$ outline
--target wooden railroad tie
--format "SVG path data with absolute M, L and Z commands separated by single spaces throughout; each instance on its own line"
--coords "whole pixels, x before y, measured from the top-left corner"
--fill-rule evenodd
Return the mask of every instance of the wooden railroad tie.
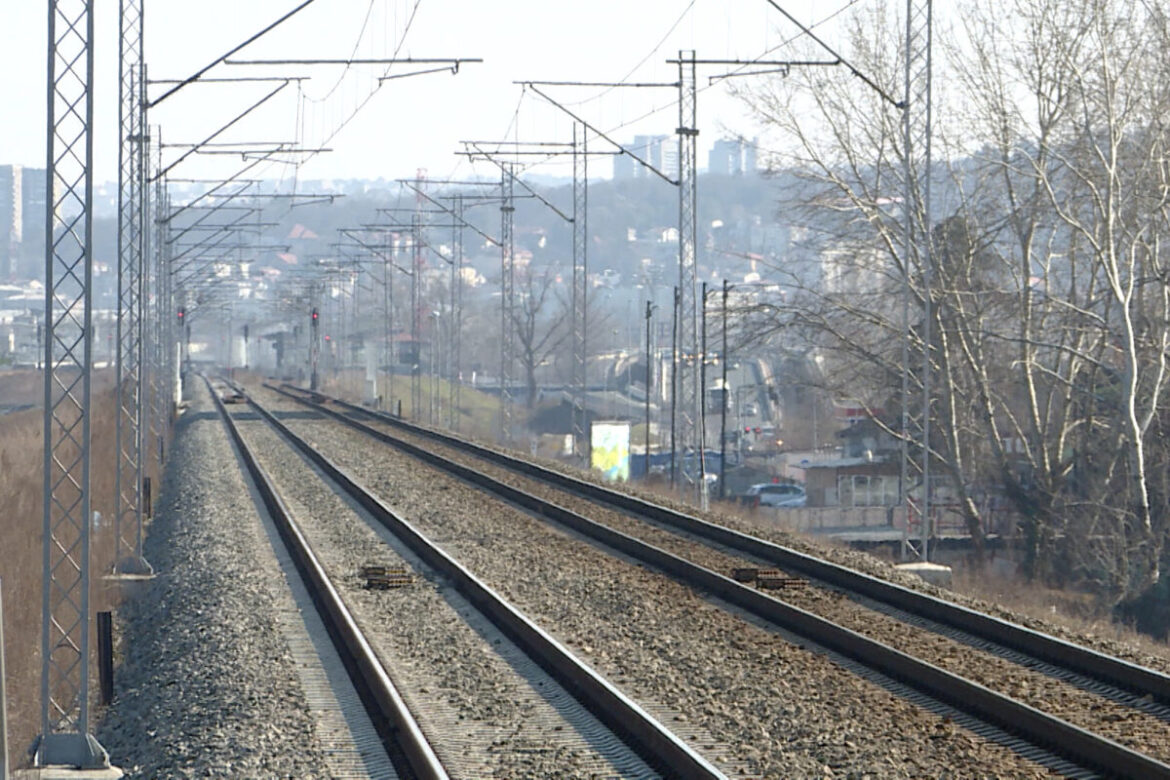
M 373 565 L 362 566 L 359 573 L 365 580 L 365 589 L 387 589 L 405 587 L 413 584 L 413 575 L 407 571 L 405 567 L 392 567 Z

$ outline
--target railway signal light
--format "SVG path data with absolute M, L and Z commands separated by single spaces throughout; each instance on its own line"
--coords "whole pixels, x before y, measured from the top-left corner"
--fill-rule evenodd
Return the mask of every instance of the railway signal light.
M 185 308 L 180 306 L 177 310 L 177 317 L 180 322 L 184 321 L 185 315 Z
M 311 311 L 311 319 L 313 324 L 316 325 L 318 320 L 318 311 L 315 306 Z

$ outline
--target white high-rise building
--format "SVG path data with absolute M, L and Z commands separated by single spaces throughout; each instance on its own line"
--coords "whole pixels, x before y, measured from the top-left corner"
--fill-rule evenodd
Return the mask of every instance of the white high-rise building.
M 10 279 L 16 275 L 18 258 L 22 242 L 24 220 L 23 216 L 22 167 L 18 165 L 0 165 L 0 279 Z
M 45 223 L 48 192 L 46 169 L 23 166 L 21 170 L 22 231 L 19 255 L 14 271 L 18 278 L 27 279 L 42 278 L 44 274 L 45 250 Z
M 737 176 L 742 175 L 754 175 L 757 171 L 757 149 L 758 139 L 749 140 L 742 138 L 724 139 L 715 142 L 708 156 L 708 173 L 715 175 Z
M 679 169 L 677 140 L 672 135 L 637 135 L 627 147 L 633 154 L 669 177 L 677 178 Z M 619 155 L 614 157 L 613 176 L 615 180 L 635 178 L 654 177 L 654 173 L 628 155 Z

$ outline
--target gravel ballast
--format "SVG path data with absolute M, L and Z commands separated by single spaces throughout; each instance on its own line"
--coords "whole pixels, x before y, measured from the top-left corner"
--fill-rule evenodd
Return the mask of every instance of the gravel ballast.
M 115 700 L 97 730 L 98 739 L 131 778 L 327 778 L 331 776 L 286 643 L 274 617 L 285 585 L 261 531 L 257 513 L 222 425 L 203 386 L 197 384 L 190 407 L 179 420 L 157 512 L 143 550 L 158 575 L 128 599 L 116 617 L 116 629 L 122 636 Z
M 612 556 L 402 454 L 376 447 L 368 438 L 341 430 L 336 424 L 298 419 L 289 424 L 400 510 L 419 527 L 660 718 L 681 730 L 696 725 L 746 768 L 748 776 L 795 777 L 1047 776 L 1043 769 L 845 671 L 821 655 L 718 609 L 689 588 Z
M 595 737 L 607 731 L 581 708 L 441 578 L 436 578 L 399 545 L 387 544 L 387 535 L 322 481 L 319 475 L 266 422 L 236 420 L 246 441 L 269 473 L 303 533 L 377 653 L 452 777 L 539 780 L 550 777 L 642 778 L 659 777 L 614 738 L 602 746 Z M 416 582 L 406 587 L 386 590 L 366 589 L 357 573 L 362 565 L 406 566 L 416 571 Z
M 907 621 L 901 612 L 844 597 L 841 590 L 821 583 L 776 591 L 776 597 L 961 676 L 1158 759 L 1170 761 L 1170 734 L 1162 707 L 1152 713 L 1105 697 L 1092 687 L 1088 691 L 1064 679 L 1063 675 L 1051 676 L 985 650 L 981 643 L 973 647 L 937 632 L 932 624 L 922 627 Z M 375 422 L 375 428 L 483 472 L 504 483 L 526 491 L 711 570 L 729 575 L 735 567 L 757 566 L 770 567 L 768 563 L 612 509 L 457 449 Z M 1018 654 L 1007 654 L 1011 658 L 1023 660 Z M 797 581 L 808 582 L 797 574 Z

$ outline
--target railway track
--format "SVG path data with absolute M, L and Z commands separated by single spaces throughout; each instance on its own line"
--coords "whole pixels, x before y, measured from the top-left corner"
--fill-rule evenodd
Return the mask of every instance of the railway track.
M 407 760 L 406 777 L 543 777 L 566 771 L 575 776 L 722 778 L 724 774 L 584 664 L 389 508 L 257 405 L 219 406 L 270 512 L 281 515 L 282 536 L 292 544 L 299 568 L 309 574 L 316 602 L 338 603 L 329 608 L 334 632 L 339 633 L 375 709 L 385 722 L 396 753 Z M 333 486 L 321 491 L 323 479 Z
M 1167 776 L 1167 678 L 1162 674 L 775 545 L 507 455 L 349 404 L 285 387 L 279 391 L 363 432 L 411 453 L 546 517 L 550 517 L 765 620 L 911 684 L 915 689 L 984 719 L 1083 766 L 1119 776 Z M 727 578 L 734 568 L 780 568 L 778 583 L 798 586 L 765 593 Z M 900 650 L 865 634 L 896 640 L 899 629 L 906 635 Z M 992 686 L 1029 700 L 1032 706 L 995 691 Z M 844 626 L 818 617 L 817 612 L 828 612 Z M 603 515 L 606 525 L 593 524 L 588 516 Z M 929 657 L 935 664 L 910 656 L 911 651 Z M 1042 712 L 1055 711 L 1080 725 Z M 972 675 L 986 685 L 963 679 Z M 1104 730 L 1115 740 L 1093 733 Z

